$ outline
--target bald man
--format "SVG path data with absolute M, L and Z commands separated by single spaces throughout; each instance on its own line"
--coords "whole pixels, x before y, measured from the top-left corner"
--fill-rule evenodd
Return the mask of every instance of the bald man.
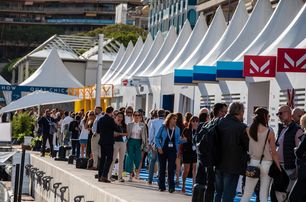
M 300 119 L 305 112 L 303 112 L 305 111 L 299 108 L 296 108 L 292 110 L 292 117 L 295 122 L 299 125 L 300 123 Z
M 292 112 L 290 107 L 286 105 L 282 105 L 284 106 L 279 107 L 277 115 L 279 119 L 283 124 L 283 126 L 279 128 L 278 135 L 277 143 L 278 147 L 277 150 L 279 157 L 281 165 L 283 166 L 286 172 L 290 179 L 289 186 L 288 184 L 287 192 L 289 193 L 296 179 L 296 167 L 295 160 L 296 162 L 296 157 L 294 153 L 294 148 L 298 146 L 300 142 L 300 138 L 303 134 L 303 132 L 299 125 L 294 122 L 292 116 Z

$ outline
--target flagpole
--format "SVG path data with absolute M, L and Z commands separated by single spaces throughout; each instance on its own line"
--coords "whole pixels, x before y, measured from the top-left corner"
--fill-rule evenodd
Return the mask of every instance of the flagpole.
M 98 62 L 97 66 L 96 89 L 96 95 L 95 106 L 101 106 L 101 99 L 100 101 L 101 93 L 101 83 L 102 73 L 103 55 L 103 46 L 104 36 L 103 34 L 99 34 L 98 51 Z

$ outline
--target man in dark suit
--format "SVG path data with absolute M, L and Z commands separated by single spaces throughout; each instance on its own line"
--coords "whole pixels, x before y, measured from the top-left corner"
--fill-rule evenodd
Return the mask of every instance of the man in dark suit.
M 114 131 L 120 132 L 120 129 L 115 122 L 115 121 L 112 116 L 114 109 L 114 108 L 110 106 L 106 108 L 106 113 L 98 122 L 97 127 L 97 131 L 100 135 L 99 145 L 101 146 L 101 158 L 98 175 L 99 175 L 99 181 L 107 183 L 111 183 L 108 179 L 108 174 L 112 161 L 113 157 L 114 137 Z

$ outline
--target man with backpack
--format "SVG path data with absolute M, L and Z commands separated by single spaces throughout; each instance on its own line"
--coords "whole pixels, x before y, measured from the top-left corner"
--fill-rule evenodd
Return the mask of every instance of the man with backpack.
M 214 189 L 215 167 L 217 158 L 216 153 L 217 155 L 217 125 L 220 119 L 220 118 L 224 117 L 227 111 L 227 105 L 224 103 L 215 103 L 213 110 L 214 118 L 207 123 L 202 124 L 201 128 L 198 128 L 197 136 L 194 140 L 197 147 L 197 172 L 194 189 L 193 197 L 192 202 L 201 201 L 209 202 L 214 200 Z

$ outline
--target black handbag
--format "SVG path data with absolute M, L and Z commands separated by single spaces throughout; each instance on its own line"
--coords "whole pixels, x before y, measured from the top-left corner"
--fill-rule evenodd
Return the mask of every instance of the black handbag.
M 262 161 L 264 157 L 264 152 L 267 140 L 269 135 L 270 129 L 269 129 L 267 133 L 264 145 L 263 150 L 260 161 L 259 166 L 254 166 L 248 165 L 246 169 L 246 174 L 245 172 L 246 177 L 255 178 L 259 178 L 260 176 L 260 166 Z

